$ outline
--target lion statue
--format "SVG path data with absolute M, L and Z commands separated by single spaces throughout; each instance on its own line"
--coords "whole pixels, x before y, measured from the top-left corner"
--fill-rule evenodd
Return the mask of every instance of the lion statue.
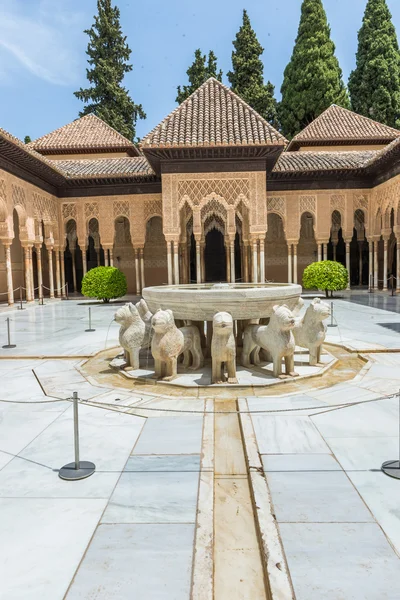
M 231 315 L 226 312 L 219 312 L 214 315 L 213 322 L 213 332 L 211 344 L 212 368 L 212 383 L 223 383 L 224 380 L 223 365 L 225 363 L 227 370 L 228 377 L 227 382 L 230 384 L 238 383 L 236 376 L 236 345 L 233 330 L 233 320 Z
M 184 334 L 176 326 L 172 310 L 160 310 L 153 315 L 152 320 L 153 335 L 151 343 L 151 350 L 155 363 L 155 378 L 161 378 L 165 381 L 172 381 L 177 375 L 177 359 L 184 349 Z
M 198 327 L 194 325 L 179 327 L 184 337 L 183 355 L 184 355 L 183 365 L 185 369 L 196 370 L 204 366 L 204 358 L 201 343 L 201 336 Z
M 253 360 L 256 365 L 260 364 L 259 356 L 260 348 L 266 351 L 271 358 L 273 363 L 273 376 L 281 378 L 291 376 L 297 376 L 294 370 L 294 358 L 295 342 L 293 334 L 293 330 L 295 326 L 295 319 L 291 311 L 286 305 L 278 306 L 273 306 L 273 311 L 268 325 L 248 325 L 245 330 L 244 335 L 242 357 L 241 362 L 244 367 L 250 367 L 253 353 Z M 283 357 L 285 361 L 285 375 L 282 374 L 282 361 Z
M 114 320 L 121 325 L 119 333 L 119 342 L 124 351 L 125 359 L 127 363 L 125 369 L 134 370 L 139 368 L 139 354 L 143 344 L 145 336 L 145 325 L 135 305 L 129 303 L 118 309 L 114 316 Z
M 151 345 L 152 327 L 151 323 L 153 315 L 149 309 L 145 300 L 141 299 L 140 301 L 136 303 L 136 307 L 138 311 L 140 316 L 145 324 L 145 334 L 144 339 L 143 348 L 149 348 Z
M 295 326 L 293 330 L 296 345 L 301 347 L 308 348 L 310 354 L 309 363 L 312 367 L 320 363 L 322 345 L 325 340 L 327 329 L 323 321 L 329 317 L 331 313 L 329 304 L 320 300 L 319 298 L 315 298 L 307 309 L 303 317 L 299 317 L 295 319 Z

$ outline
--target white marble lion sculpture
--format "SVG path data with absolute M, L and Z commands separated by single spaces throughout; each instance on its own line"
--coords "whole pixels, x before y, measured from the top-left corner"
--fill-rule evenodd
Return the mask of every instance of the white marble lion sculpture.
M 121 325 L 119 332 L 119 342 L 124 351 L 125 359 L 127 364 L 125 368 L 134 370 L 139 368 L 139 354 L 142 347 L 145 335 L 145 325 L 135 305 L 129 303 L 118 309 L 114 316 L 114 320 Z
M 184 334 L 176 326 L 172 310 L 159 310 L 153 315 L 152 322 L 153 334 L 151 344 L 151 350 L 155 363 L 155 378 L 161 378 L 166 381 L 172 381 L 177 375 L 177 360 L 179 355 L 183 352 L 184 346 Z
M 136 307 L 138 311 L 140 316 L 145 324 L 145 334 L 143 344 L 143 348 L 148 348 L 151 346 L 152 328 L 151 322 L 153 315 L 149 309 L 145 300 L 141 299 L 140 301 L 136 303 Z
M 241 362 L 244 367 L 251 367 L 252 358 L 255 365 L 260 364 L 259 356 L 260 348 L 266 351 L 273 363 L 273 373 L 274 377 L 285 377 L 282 373 L 282 359 L 285 359 L 285 376 L 297 376 L 294 370 L 294 358 L 295 342 L 293 334 L 293 330 L 295 326 L 295 319 L 291 311 L 286 305 L 272 307 L 274 308 L 268 325 L 248 325 L 244 332 L 242 357 Z
M 310 354 L 309 359 L 309 365 L 316 366 L 320 361 L 322 345 L 325 340 L 327 329 L 323 321 L 329 317 L 331 313 L 329 304 L 320 300 L 319 298 L 315 298 L 307 309 L 303 317 L 299 317 L 295 319 L 295 326 L 293 330 L 296 345 L 301 347 L 308 348 Z
M 213 322 L 213 332 L 211 344 L 212 370 L 212 383 L 223 383 L 225 378 L 222 365 L 226 365 L 228 377 L 227 381 L 230 385 L 238 382 L 236 376 L 236 345 L 233 330 L 233 320 L 231 315 L 226 312 L 219 312 L 214 315 Z
M 194 325 L 187 325 L 178 329 L 183 333 L 184 339 L 183 355 L 184 355 L 183 365 L 185 369 L 196 370 L 204 366 L 204 358 L 201 343 L 201 336 L 198 327 Z

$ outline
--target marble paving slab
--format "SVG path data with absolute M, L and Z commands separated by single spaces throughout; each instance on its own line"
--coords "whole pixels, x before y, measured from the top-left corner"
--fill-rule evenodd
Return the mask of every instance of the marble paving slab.
M 296 416 L 266 416 L 254 414 L 252 418 L 260 454 L 282 454 L 305 453 L 330 453 L 330 451 L 317 429 L 308 417 Z
M 268 472 L 267 478 L 274 505 L 275 514 L 278 522 L 320 522 L 369 522 L 373 520 L 372 516 L 365 506 L 344 472 L 303 471 L 293 472 Z
M 104 525 L 99 526 L 71 587 L 66 600 L 87 600 L 91 599 L 102 600 L 190 600 L 192 559 L 194 538 L 194 525 L 157 525 L 153 524 L 137 525 L 122 524 Z
M 372 469 L 380 469 L 383 462 L 396 458 L 399 454 L 399 442 L 398 437 L 358 437 L 342 438 L 337 437 L 333 438 L 326 438 L 326 440 L 344 470 L 348 471 L 360 470 L 369 471 Z
M 331 454 L 270 454 L 261 456 L 265 473 L 274 472 L 315 472 L 338 471 L 343 471 L 340 465 Z
M 130 457 L 125 467 L 124 472 L 196 472 L 198 473 L 200 469 L 200 455 L 158 455 L 149 455 L 143 456 L 139 455 Z
M 62 600 L 95 529 L 106 504 L 106 500 L 48 499 L 30 499 L 13 498 L 0 500 L 0 597 L 5 600 Z
M 371 523 L 284 523 L 279 526 L 297 600 L 397 600 L 399 591 L 396 578 L 400 568 L 400 560 L 393 550 L 378 525 Z
M 134 449 L 133 454 L 199 454 L 201 450 L 203 420 L 203 416 L 181 416 L 174 417 L 162 417 L 155 419 L 147 419 L 145 426 L 137 444 Z
M 188 457 L 185 465 L 184 457 L 179 457 L 179 461 L 174 461 L 174 457 L 160 457 L 160 463 L 163 464 L 165 470 L 156 471 L 143 468 L 146 461 L 138 461 L 136 457 L 129 459 L 112 495 L 106 510 L 102 519 L 102 523 L 194 523 L 196 516 L 199 473 L 200 457 L 198 456 L 196 461 L 198 465 L 197 469 L 193 471 L 194 462 L 193 457 Z M 146 463 L 148 468 L 154 465 L 154 460 Z M 166 470 L 169 464 L 171 470 Z M 180 466 L 182 470 L 176 470 Z

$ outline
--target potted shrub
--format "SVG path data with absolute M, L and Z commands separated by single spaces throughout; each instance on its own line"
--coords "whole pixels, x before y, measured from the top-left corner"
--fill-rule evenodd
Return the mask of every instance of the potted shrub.
M 102 266 L 91 269 L 85 276 L 82 281 L 81 291 L 84 296 L 91 298 L 96 298 L 104 302 L 108 302 L 112 299 L 118 298 L 124 296 L 127 292 L 127 284 L 125 275 L 117 268 L 109 266 L 107 267 Z
M 304 270 L 303 277 L 303 287 L 306 289 L 315 289 L 324 290 L 327 298 L 329 295 L 330 291 L 333 298 L 333 292 L 346 289 L 348 282 L 348 271 L 341 263 L 334 261 L 320 261 L 311 264 Z

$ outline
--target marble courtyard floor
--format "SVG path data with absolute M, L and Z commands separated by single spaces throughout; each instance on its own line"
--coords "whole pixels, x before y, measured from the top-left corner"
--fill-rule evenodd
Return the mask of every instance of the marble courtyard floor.
M 116 306 L 92 304 L 80 299 L 0 312 L 0 342 L 6 344 L 5 319 L 11 318 L 11 337 L 17 348 L 0 350 L 0 600 L 262 600 L 266 598 L 308 600 L 399 599 L 396 575 L 400 568 L 400 481 L 386 477 L 380 470 L 382 462 L 399 457 L 399 405 L 400 373 L 400 298 L 354 293 L 333 303 L 338 327 L 329 329 L 327 350 L 337 359 L 334 367 L 317 377 L 265 387 L 246 385 L 233 389 L 211 387 L 205 392 L 172 386 L 140 385 L 114 373 L 109 367 L 118 335 L 118 326 L 112 321 Z M 58 470 L 73 459 L 73 413 L 69 398 L 74 390 L 80 395 L 81 458 L 96 463 L 96 473 L 85 481 L 67 482 L 58 478 Z M 88 306 L 92 306 L 93 332 L 88 332 Z

